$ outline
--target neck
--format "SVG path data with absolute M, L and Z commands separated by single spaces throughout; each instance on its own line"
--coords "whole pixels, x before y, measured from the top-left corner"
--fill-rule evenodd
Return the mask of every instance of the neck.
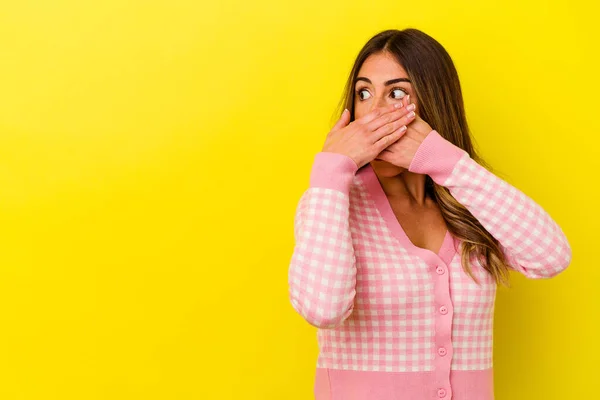
M 379 181 L 386 196 L 405 200 L 416 205 L 424 205 L 427 199 L 425 187 L 426 175 L 413 173 L 405 169 L 404 171 L 397 175 L 385 177 L 386 176 L 377 176 Z

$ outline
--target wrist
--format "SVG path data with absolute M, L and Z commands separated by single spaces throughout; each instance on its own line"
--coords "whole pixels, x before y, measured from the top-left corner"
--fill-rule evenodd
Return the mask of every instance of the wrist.
M 435 182 L 439 184 L 445 180 L 451 173 L 459 159 L 463 157 L 467 152 L 449 141 L 442 137 L 437 131 L 432 130 L 425 138 L 418 148 L 409 166 L 408 170 L 412 172 L 429 175 Z
M 349 189 L 358 167 L 352 158 L 343 154 L 325 151 L 321 151 L 315 155 L 310 177 L 310 187 L 319 187 L 335 189 L 347 193 Z

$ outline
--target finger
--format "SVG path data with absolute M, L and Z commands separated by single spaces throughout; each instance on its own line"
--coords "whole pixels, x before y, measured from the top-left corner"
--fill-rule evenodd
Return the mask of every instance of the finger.
M 383 125 L 374 131 L 371 140 L 375 142 L 385 136 L 402 127 L 407 125 L 413 121 L 415 116 L 415 112 L 402 108 L 402 117 L 387 124 Z
M 399 129 L 394 130 L 391 134 L 385 136 L 375 142 L 374 146 L 376 154 L 380 154 L 383 150 L 391 145 L 400 139 L 405 133 L 407 129 L 406 125 L 402 125 Z
M 408 124 L 414 121 L 417 117 L 415 110 L 413 110 L 408 113 L 408 114 L 404 116 L 404 120 L 406 124 Z
M 376 119 L 384 115 L 386 115 L 396 110 L 401 107 L 401 103 L 397 103 L 390 105 L 376 108 L 362 117 L 357 120 L 360 123 L 367 124 Z
M 340 129 L 344 127 L 349 124 L 350 118 L 350 114 L 349 110 L 345 108 L 340 117 L 336 123 L 331 130 L 331 131 L 335 131 Z
M 384 149 L 376 158 L 380 160 L 390 162 L 390 160 L 388 154 Z
M 381 116 L 373 121 L 367 124 L 367 130 L 372 131 L 376 131 L 381 128 L 387 125 L 392 124 L 397 121 L 406 116 L 411 110 L 403 107 L 391 113 L 385 114 Z M 389 133 L 400 126 L 396 125 L 397 126 L 389 127 L 382 133 Z M 379 139 L 381 136 L 375 138 L 375 140 Z

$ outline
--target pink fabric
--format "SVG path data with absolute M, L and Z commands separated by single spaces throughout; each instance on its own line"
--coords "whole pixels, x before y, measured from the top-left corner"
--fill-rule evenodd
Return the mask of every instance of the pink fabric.
M 315 378 L 315 398 L 319 400 L 361 400 L 370 399 L 403 400 L 439 399 L 439 388 L 432 384 L 435 379 L 431 372 L 383 372 L 343 370 L 336 370 L 324 368 L 317 368 Z M 473 371 L 450 371 L 450 383 L 453 390 L 452 400 L 488 400 L 494 398 L 493 387 L 493 369 Z
M 471 266 L 480 283 L 475 283 L 463 270 L 460 257 L 461 243 L 448 232 L 438 253 L 413 245 L 397 220 L 375 173 L 369 164 L 359 170 L 349 157 L 334 153 L 320 152 L 315 158 L 309 187 L 299 201 L 294 222 L 295 245 L 289 269 L 289 290 L 291 303 L 296 311 L 317 328 L 319 347 L 315 393 L 317 400 L 465 399 L 489 400 L 493 398 L 492 380 L 481 376 L 491 376 L 493 317 L 496 285 L 475 257 L 471 257 Z M 571 249 L 563 232 L 547 213 L 531 199 L 472 160 L 467 153 L 432 131 L 420 146 L 410 166 L 409 171 L 430 175 L 435 182 L 448 188 L 453 196 L 470 211 L 493 236 L 498 239 L 513 268 L 531 278 L 548 278 L 567 268 L 571 258 Z

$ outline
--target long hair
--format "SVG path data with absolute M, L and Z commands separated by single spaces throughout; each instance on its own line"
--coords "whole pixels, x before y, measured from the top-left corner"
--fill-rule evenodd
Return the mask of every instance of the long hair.
M 345 107 L 351 112 L 351 121 L 355 119 L 354 108 L 354 91 L 357 75 L 363 63 L 370 55 L 383 52 L 391 54 L 400 63 L 407 73 L 412 84 L 422 119 L 447 140 L 466 151 L 474 161 L 492 172 L 492 168 L 475 152 L 466 118 L 458 74 L 450 55 L 439 42 L 420 30 L 411 28 L 403 30 L 385 30 L 372 37 L 359 52 L 345 86 L 344 95 L 338 107 L 338 116 Z M 460 204 L 450 193 L 448 189 L 435 183 L 430 177 L 426 175 L 426 191 L 439 206 L 450 233 L 462 241 L 462 250 L 461 259 L 464 270 L 474 281 L 478 282 L 472 271 L 470 260 L 473 256 L 498 284 L 508 285 L 509 266 L 497 240 L 486 230 L 467 208 Z

